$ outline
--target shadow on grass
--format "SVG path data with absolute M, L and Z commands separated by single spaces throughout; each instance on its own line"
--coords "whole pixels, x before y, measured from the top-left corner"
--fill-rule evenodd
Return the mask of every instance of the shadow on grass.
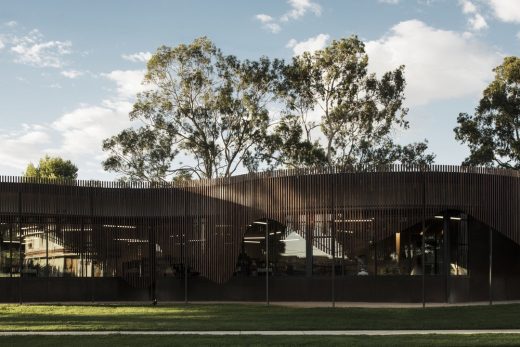
M 6 331 L 15 330 L 190 330 L 198 331 L 219 330 L 357 330 L 364 329 L 385 330 L 408 329 L 511 329 L 520 328 L 520 304 L 508 305 L 428 308 L 302 308 L 274 306 L 270 307 L 255 305 L 205 305 L 153 306 L 66 306 L 0 305 L 0 330 Z

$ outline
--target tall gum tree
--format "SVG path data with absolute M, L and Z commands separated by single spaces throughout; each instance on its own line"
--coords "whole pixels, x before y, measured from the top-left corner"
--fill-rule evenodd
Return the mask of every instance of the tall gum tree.
M 234 56 L 222 54 L 208 38 L 200 38 L 187 45 L 182 44 L 173 48 L 164 46 L 159 48 L 148 63 L 144 82 L 151 89 L 139 94 L 129 119 L 142 123 L 141 127 L 128 129 L 104 141 L 102 148 L 110 154 L 103 164 L 105 169 L 121 173 L 131 180 L 163 181 L 172 178 L 210 178 L 231 176 L 239 169 L 245 167 L 251 170 L 257 167 L 258 155 L 262 150 L 258 147 L 265 137 L 269 121 L 267 106 L 272 97 L 272 84 L 276 78 L 277 62 L 263 57 L 257 61 L 240 61 Z M 174 163 L 180 153 L 188 157 L 185 164 Z
M 458 125 L 454 130 L 456 140 L 468 145 L 471 154 L 464 160 L 463 165 L 473 165 L 494 166 L 515 169 L 520 169 L 520 58 L 511 56 L 505 58 L 503 63 L 494 69 L 495 79 L 484 89 L 482 97 L 473 115 L 466 113 L 460 113 L 457 119 Z
M 376 165 L 400 162 L 407 164 L 428 164 L 433 162 L 435 155 L 426 153 L 427 142 L 414 143 L 404 146 L 395 144 L 392 138 L 393 132 L 398 129 L 408 129 L 408 123 L 405 118 L 408 111 L 403 105 L 404 99 L 405 80 L 402 66 L 395 70 L 387 72 L 379 79 L 373 74 L 367 73 L 368 57 L 365 52 L 364 45 L 356 36 L 333 41 L 329 46 L 311 53 L 307 52 L 293 58 L 292 63 L 283 68 L 283 78 L 278 91 L 285 108 L 281 119 L 272 138 L 271 159 L 274 163 L 281 162 L 290 166 L 309 165 Z M 295 151 L 294 147 L 300 147 L 303 151 Z

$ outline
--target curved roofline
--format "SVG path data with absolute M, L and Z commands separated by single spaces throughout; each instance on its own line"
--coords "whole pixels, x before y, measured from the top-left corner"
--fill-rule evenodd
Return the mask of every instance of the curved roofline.
M 234 183 L 256 179 L 286 177 L 305 175 L 325 174 L 360 173 L 423 173 L 438 172 L 479 174 L 514 177 L 520 177 L 520 170 L 500 168 L 475 166 L 451 165 L 442 165 L 438 164 L 428 165 L 413 165 L 391 164 L 390 165 L 332 166 L 334 167 L 319 166 L 300 168 L 272 170 L 238 175 L 234 176 L 202 179 L 178 182 L 150 182 L 142 181 L 132 182 L 89 180 L 52 179 L 44 178 L 34 178 L 19 176 L 0 176 L 0 183 L 25 183 L 58 185 L 88 187 L 111 188 L 133 188 L 137 189 L 150 188 L 183 188 L 201 186 L 210 184 L 227 183 Z

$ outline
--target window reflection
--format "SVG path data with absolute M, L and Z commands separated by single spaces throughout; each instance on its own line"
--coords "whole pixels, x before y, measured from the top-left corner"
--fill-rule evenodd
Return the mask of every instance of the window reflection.
M 62 224 L 50 222 L 51 223 L 30 223 L 22 224 L 21 230 L 22 272 L 22 276 L 27 277 L 81 277 L 93 275 L 92 262 L 85 260 L 83 254 L 74 251 L 74 245 L 65 246 L 66 241 L 73 238 L 70 235 L 88 232 L 92 229 L 76 225 Z M 99 273 L 99 267 L 93 274 Z
M 336 270 L 336 274 L 343 275 L 349 275 L 364 276 L 374 274 L 374 218 L 363 215 L 344 212 L 346 213 L 337 214 L 335 220 L 336 231 L 335 244 L 337 263 Z
M 446 273 L 445 258 L 445 243 L 444 232 L 448 233 L 449 271 L 451 275 L 467 275 L 468 257 L 468 224 L 466 215 L 452 212 L 436 216 L 426 221 L 426 231 L 424 237 L 424 258 L 422 254 L 422 224 L 419 223 L 411 227 L 395 233 L 377 242 L 377 275 L 423 275 L 423 259 L 425 275 L 441 275 Z
M 306 240 L 295 232 L 291 232 L 287 235 L 282 237 L 280 241 L 284 246 L 282 251 L 277 258 L 275 263 L 276 267 L 275 275 L 285 275 L 289 276 L 298 275 L 306 275 Z
M 21 247 L 19 239 L 12 230 L 13 230 L 13 224 L 9 223 L 0 223 L 0 277 L 8 277 L 19 276 L 19 254 Z
M 271 275 L 274 270 L 274 264 L 280 253 L 284 250 L 285 244 L 280 241 L 280 236 L 283 232 L 283 226 L 275 222 L 263 220 L 255 222 L 248 226 L 241 245 L 241 251 L 239 255 L 235 274 L 239 276 L 247 276 L 249 277 L 264 276 L 268 271 Z M 268 233 L 269 251 L 269 267 L 266 266 L 266 233 Z
M 455 217 L 450 219 L 450 274 L 456 276 L 462 275 L 463 276 L 468 275 L 468 248 L 469 244 L 468 239 L 468 219 L 466 214 L 461 214 L 459 218 Z

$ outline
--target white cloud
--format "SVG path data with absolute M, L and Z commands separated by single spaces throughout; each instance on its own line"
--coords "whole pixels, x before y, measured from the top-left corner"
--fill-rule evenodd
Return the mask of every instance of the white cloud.
M 5 45 L 0 37 L 0 50 L 4 48 L 5 46 Z
M 488 25 L 484 17 L 482 16 L 477 7 L 472 1 L 468 0 L 459 0 L 459 4 L 462 8 L 462 12 L 468 17 L 468 25 L 472 31 L 479 31 L 488 28 Z
M 485 0 L 491 8 L 496 18 L 504 22 L 520 23 L 520 1 L 516 0 Z
M 299 42 L 294 39 L 292 39 L 287 43 L 286 47 L 292 48 L 294 55 L 301 55 L 304 51 L 313 52 L 322 49 L 326 46 L 330 38 L 329 34 L 320 34 L 316 36 L 303 41 Z
M 103 140 L 132 125 L 128 116 L 131 109 L 136 93 L 146 88 L 141 83 L 145 70 L 116 70 L 102 75 L 117 86 L 111 96 L 96 105 L 81 104 L 77 108 L 65 113 L 49 124 L 39 124 L 23 125 L 20 130 L 8 132 L 0 130 L 0 171 L 20 175 L 29 162 L 37 162 L 44 154 L 57 155 L 75 162 L 79 167 L 79 174 L 80 178 L 90 179 L 95 178 L 110 179 L 114 176 L 102 171 L 101 162 L 106 156 L 101 149 Z
M 122 54 L 121 57 L 126 60 L 133 62 L 145 62 L 145 63 L 152 57 L 152 53 L 148 52 L 136 52 L 138 53 L 128 54 Z
M 481 14 L 477 13 L 472 17 L 468 19 L 468 22 L 470 26 L 473 30 L 477 31 L 488 28 L 488 25 L 484 18 Z
M 80 158 L 85 156 L 101 158 L 102 156 L 101 148 L 103 139 L 111 136 L 129 125 L 128 113 L 130 112 L 132 104 L 129 102 L 114 103 L 108 102 L 101 105 L 87 106 L 83 106 L 63 115 L 51 125 L 53 130 L 57 131 L 61 135 L 60 146 L 48 150 L 49 153 L 58 154 L 73 158 Z
M 80 71 L 74 70 L 65 70 L 61 71 L 61 74 L 66 77 L 70 79 L 74 79 L 83 75 L 84 73 Z
M 394 5 L 398 4 L 401 1 L 399 0 L 378 0 L 379 3 L 382 3 Z
M 146 89 L 141 83 L 144 76 L 145 70 L 115 70 L 102 76 L 116 84 L 116 93 L 109 98 L 104 100 L 98 105 L 82 105 L 74 110 L 63 115 L 51 124 L 51 128 L 61 136 L 59 145 L 47 151 L 52 154 L 67 156 L 93 168 L 101 169 L 101 161 L 105 158 L 106 154 L 102 152 L 101 148 L 103 140 L 119 132 L 123 129 L 132 125 L 127 114 L 132 110 L 133 101 L 137 93 Z
M 48 134 L 41 129 L 37 130 L 33 128 L 29 128 L 29 131 L 24 134 L 18 138 L 19 142 L 22 143 L 30 145 L 37 145 L 46 144 L 50 142 L 50 138 Z
M 459 4 L 462 6 L 462 10 L 464 14 L 469 14 L 476 13 L 477 11 L 476 7 L 471 1 L 467 0 L 459 0 Z
M 254 17 L 262 23 L 262 27 L 267 30 L 268 30 L 273 33 L 278 33 L 281 29 L 281 27 L 275 20 L 272 16 L 264 14 L 258 14 Z
M 291 7 L 289 11 L 282 15 L 280 19 L 282 22 L 286 22 L 290 20 L 298 19 L 304 16 L 309 10 L 317 16 L 320 16 L 322 11 L 321 6 L 317 3 L 313 2 L 310 0 L 288 0 L 288 2 Z
M 144 70 L 115 70 L 111 72 L 106 74 L 102 74 L 102 76 L 116 83 L 117 89 L 117 95 L 118 99 L 129 99 L 135 97 L 137 93 L 144 91 L 147 87 L 142 84 L 143 79 L 146 71 Z
M 59 68 L 64 65 L 63 57 L 71 53 L 71 47 L 72 45 L 70 41 L 45 41 L 43 36 L 36 28 L 23 37 L 14 37 L 12 40 L 11 52 L 15 55 L 15 62 L 38 67 L 48 67 Z
M 398 23 L 382 39 L 366 42 L 366 50 L 370 59 L 370 70 L 380 74 L 404 64 L 407 84 L 406 91 L 408 105 L 416 105 L 425 104 L 437 100 L 450 99 L 473 95 L 479 95 L 485 86 L 493 77 L 492 68 L 499 64 L 502 56 L 488 47 L 476 41 L 470 36 L 451 31 L 435 29 L 418 20 L 411 20 Z
M 46 154 L 60 156 L 66 159 L 70 159 L 78 165 L 80 178 L 90 179 L 103 177 L 109 179 L 110 175 L 102 171 L 101 162 L 105 156 L 101 149 L 103 139 L 113 135 L 130 125 L 128 114 L 132 105 L 131 101 L 117 102 L 106 101 L 101 104 L 92 106 L 83 105 L 70 112 L 66 113 L 50 124 L 38 125 L 28 125 L 24 124 L 20 130 L 9 132 L 0 132 L 0 171 L 17 175 L 21 175 L 29 162 L 36 162 Z
M 299 19 L 305 16 L 308 12 L 312 12 L 315 15 L 320 17 L 322 10 L 321 6 L 317 3 L 310 0 L 286 0 L 290 7 L 291 8 L 277 19 L 270 15 L 266 14 L 259 14 L 255 15 L 255 19 L 262 23 L 262 27 L 267 30 L 273 33 L 278 33 L 282 28 L 282 24 L 290 21 Z
M 258 14 L 254 17 L 258 20 L 263 23 L 268 23 L 274 21 L 274 18 L 272 16 L 265 14 Z
M 47 129 L 40 126 L 32 125 L 22 124 L 22 129 L 18 131 L 5 132 L 0 130 L 0 148 L 3 148 L 0 152 L 0 166 L 3 172 L 12 172 L 17 175 L 21 175 L 27 164 L 31 161 L 36 162 L 40 153 L 42 153 L 42 148 L 50 143 L 50 137 L 47 132 Z
M 6 22 L 3 24 L 8 27 L 14 27 L 18 25 L 19 24 L 15 21 L 14 20 Z

